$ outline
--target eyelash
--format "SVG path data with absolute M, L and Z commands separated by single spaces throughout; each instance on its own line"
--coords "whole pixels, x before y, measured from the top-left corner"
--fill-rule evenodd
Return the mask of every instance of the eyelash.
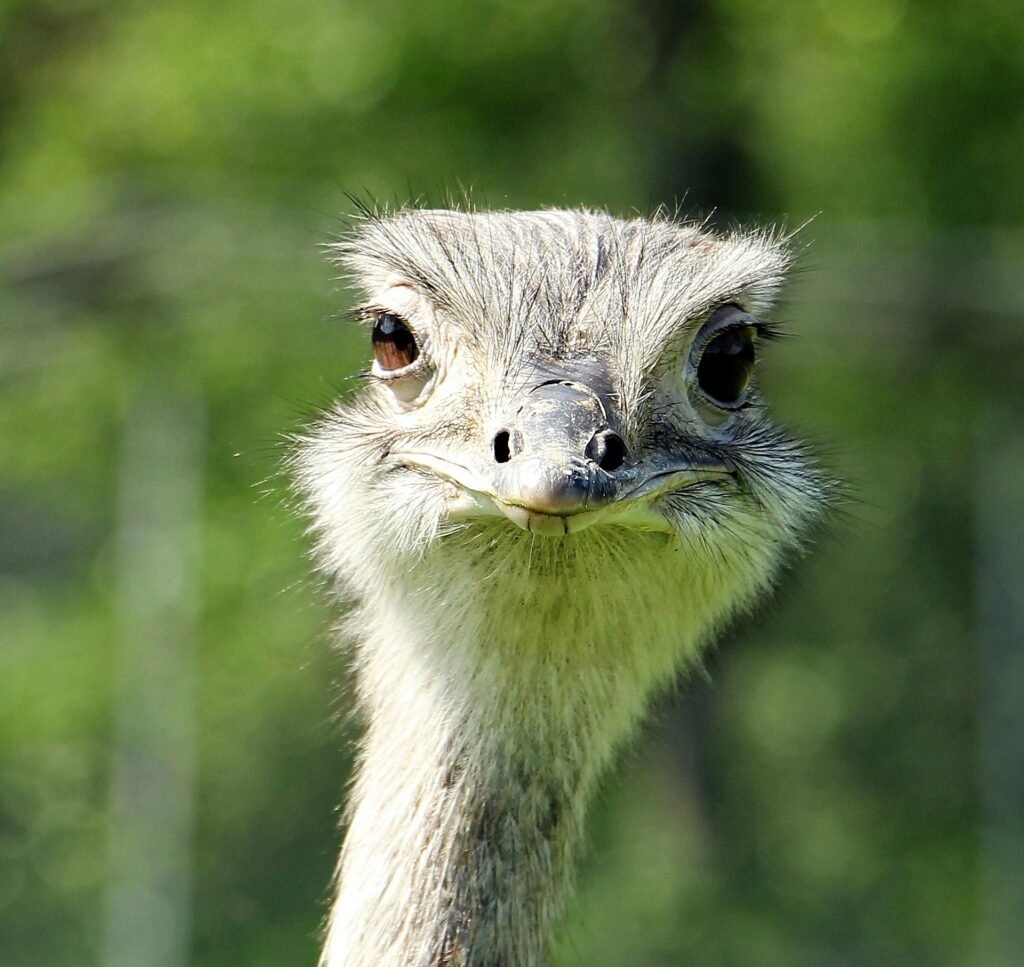
M 354 306 L 343 313 L 346 317 L 356 322 L 372 326 L 375 322 L 378 316 L 382 313 L 390 311 L 387 307 L 373 303 L 367 303 Z

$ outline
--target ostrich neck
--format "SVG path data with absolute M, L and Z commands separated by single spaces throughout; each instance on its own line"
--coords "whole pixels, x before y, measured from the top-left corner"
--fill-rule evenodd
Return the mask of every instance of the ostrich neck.
M 658 662 L 623 663 L 624 642 L 573 638 L 575 618 L 548 623 L 550 634 L 537 633 L 542 616 L 522 611 L 483 629 L 401 622 L 391 609 L 356 619 L 359 626 L 378 630 L 358 647 L 359 686 L 368 721 L 350 806 L 350 822 L 339 866 L 339 882 L 322 963 L 326 967 L 467 967 L 533 965 L 545 962 L 552 931 L 571 886 L 586 805 L 600 774 L 635 723 L 659 674 Z
M 351 619 L 360 705 L 367 724 L 349 807 L 350 822 L 338 868 L 337 894 L 330 916 L 322 967 L 532 967 L 546 962 L 552 934 L 570 891 L 586 808 L 598 781 L 622 742 L 636 727 L 654 690 L 669 683 L 710 625 L 739 597 L 735 586 L 698 580 L 708 565 L 694 555 L 676 554 L 663 536 L 620 531 L 611 537 L 585 532 L 573 543 L 511 541 L 498 529 L 492 534 L 466 531 L 410 567 L 397 565 L 363 577 L 363 603 Z

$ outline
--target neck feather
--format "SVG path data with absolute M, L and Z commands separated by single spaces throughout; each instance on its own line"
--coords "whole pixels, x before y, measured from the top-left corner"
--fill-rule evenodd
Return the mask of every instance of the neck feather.
M 703 596 L 699 612 L 685 605 L 666 607 L 666 587 L 653 570 L 646 589 L 604 568 L 599 581 L 582 574 L 569 596 L 563 591 L 573 576 L 570 560 L 537 561 L 536 555 L 515 581 L 449 566 L 424 573 L 414 570 L 366 595 L 351 624 L 360 631 L 355 659 L 360 699 L 367 722 L 350 808 L 350 823 L 338 868 L 338 886 L 321 967 L 472 967 L 544 964 L 554 927 L 570 892 L 586 807 L 600 777 L 624 739 L 634 730 L 654 690 L 668 682 L 727 600 L 735 599 L 734 588 Z M 678 599 L 680 573 L 665 577 Z M 642 567 L 646 544 L 638 538 L 636 550 Z M 593 549 L 584 549 L 578 560 L 591 560 Z M 552 581 L 552 564 L 563 569 Z

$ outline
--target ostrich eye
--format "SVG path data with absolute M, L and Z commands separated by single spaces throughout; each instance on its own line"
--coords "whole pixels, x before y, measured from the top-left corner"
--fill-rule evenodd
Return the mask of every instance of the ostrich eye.
M 753 372 L 755 360 L 754 341 L 756 332 L 753 326 L 741 326 L 728 329 L 712 339 L 703 350 L 697 369 L 698 384 L 706 396 L 716 403 L 727 408 L 733 408 L 742 403 Z
M 416 360 L 419 355 L 419 351 L 414 335 L 402 319 L 393 313 L 381 312 L 377 316 L 372 332 L 372 342 L 376 361 L 382 370 L 391 371 L 402 369 Z

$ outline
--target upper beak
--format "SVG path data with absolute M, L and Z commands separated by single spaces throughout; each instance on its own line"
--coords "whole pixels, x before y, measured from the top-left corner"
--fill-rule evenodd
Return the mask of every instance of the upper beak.
M 529 514 L 566 518 L 599 509 L 614 501 L 619 494 L 620 482 L 615 473 L 625 463 L 625 445 L 611 427 L 601 398 L 586 385 L 568 381 L 545 381 L 531 390 L 493 438 L 494 463 L 490 473 L 494 497 L 504 506 L 521 509 Z M 514 514 L 513 519 L 522 524 L 522 514 Z

